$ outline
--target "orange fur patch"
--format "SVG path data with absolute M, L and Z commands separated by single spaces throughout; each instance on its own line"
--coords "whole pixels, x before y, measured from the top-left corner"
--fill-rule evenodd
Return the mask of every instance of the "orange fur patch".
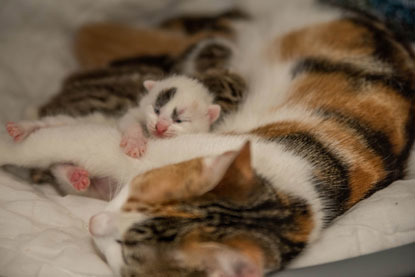
M 169 53 L 174 56 L 179 54 L 192 43 L 181 33 L 160 30 L 147 28 L 134 28 L 119 24 L 105 23 L 93 24 L 86 25 L 80 28 L 75 39 L 75 53 L 81 65 L 87 68 L 105 66 L 112 60 L 122 58 L 140 55 L 157 55 Z
M 346 57 L 358 57 L 370 55 L 374 49 L 369 40 L 370 34 L 362 27 L 357 26 L 347 20 L 339 20 L 331 22 L 315 25 L 292 32 L 282 37 L 276 39 L 267 53 L 272 58 L 284 61 L 309 56 L 323 56 L 335 59 L 343 59 Z
M 224 244 L 229 246 L 232 248 L 236 249 L 240 252 L 244 254 L 246 256 L 257 265 L 257 268 L 264 268 L 265 264 L 265 259 L 263 251 L 255 242 L 245 236 L 241 235 L 237 235 L 223 241 Z
M 323 75 L 315 73 L 297 77 L 293 84 L 292 91 L 286 104 L 300 104 L 313 109 L 323 108 L 338 111 L 343 114 L 352 116 L 359 119 L 375 130 L 380 130 L 389 136 L 393 145 L 393 152 L 396 154 L 400 153 L 406 142 L 403 134 L 406 125 L 410 103 L 401 96 L 391 89 L 381 84 L 365 85 L 364 92 L 356 91 L 356 88 L 351 87 L 346 76 L 339 73 L 327 75 Z
M 76 36 L 74 46 L 75 54 L 82 67 L 89 68 L 94 68 L 108 65 L 112 61 L 117 59 L 148 55 L 169 55 L 175 57 L 180 55 L 189 47 L 193 44 L 205 38 L 213 36 L 225 36 L 222 34 L 218 34 L 214 32 L 200 32 L 190 36 L 178 31 L 152 28 L 144 28 L 130 27 L 125 25 L 110 23 L 98 23 L 86 25 L 80 28 Z
M 295 222 L 294 226 L 296 226 L 296 229 L 289 232 L 282 233 L 284 234 L 282 235 L 294 242 L 299 243 L 307 243 L 311 232 L 315 226 L 314 222 L 313 217 L 308 214 L 304 215 L 300 214 L 295 217 L 294 222 Z
M 226 171 L 225 175 L 223 177 L 217 185 L 211 192 L 215 197 L 224 198 L 228 200 L 239 202 L 240 201 L 246 201 L 253 192 L 255 192 L 255 187 L 256 185 L 251 163 L 251 157 L 250 142 L 247 142 L 242 148 L 235 159 Z
M 349 166 L 349 183 L 351 192 L 348 204 L 350 207 L 359 201 L 364 197 L 366 192 L 370 190 L 376 183 L 385 177 L 385 173 L 383 165 L 382 158 L 372 152 L 359 138 L 353 131 L 345 128 L 332 120 L 323 120 L 325 121 L 308 124 L 296 122 L 280 122 L 267 125 L 256 129 L 249 133 L 266 138 L 270 138 L 295 133 L 309 133 L 317 138 L 326 146 L 336 153 L 341 153 L 340 157 L 343 157 Z M 319 175 L 320 174 L 317 170 L 314 174 Z

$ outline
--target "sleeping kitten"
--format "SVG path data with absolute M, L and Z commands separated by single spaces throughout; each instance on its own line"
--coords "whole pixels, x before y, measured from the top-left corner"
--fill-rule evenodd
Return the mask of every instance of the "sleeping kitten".
M 415 125 L 415 55 L 407 44 L 378 21 L 359 17 L 339 18 L 320 9 L 313 10 L 311 2 L 300 0 L 298 7 L 305 5 L 307 9 L 298 9 L 272 16 L 277 22 L 287 13 L 292 17 L 303 19 L 312 12 L 314 17 L 284 31 L 265 37 L 258 26 L 245 26 L 243 33 L 250 43 L 238 62 L 250 65 L 240 70 L 250 74 L 250 91 L 245 102 L 236 113 L 224 120 L 214 133 L 187 134 L 166 140 L 150 140 L 145 157 L 132 159 L 123 154 L 118 145 L 121 136 L 116 129 L 103 125 L 83 124 L 42 129 L 18 145 L 0 139 L 0 164 L 7 164 L 48 166 L 53 163 L 67 161 L 81 165 L 95 175 L 106 174 L 121 184 L 128 183 L 104 211 L 90 218 L 89 230 L 96 244 L 117 276 L 196 276 L 257 277 L 274 270 L 281 270 L 308 246 L 319 238 L 334 220 L 366 198 L 404 176 L 408 157 L 414 143 Z M 252 40 L 251 34 L 261 35 L 261 41 Z M 81 135 L 85 138 L 81 145 L 76 141 Z
M 160 81 L 146 80 L 143 84 L 149 92 L 142 99 L 139 106 L 128 110 L 126 114 L 118 120 L 117 125 L 122 134 L 120 145 L 126 154 L 132 157 L 137 158 L 143 155 L 147 141 L 147 137 L 158 138 L 166 138 L 187 133 L 208 132 L 212 124 L 219 118 L 221 109 L 219 105 L 213 103 L 214 98 L 204 86 L 196 80 L 183 76 L 174 76 Z M 34 132 L 40 129 L 87 122 L 107 124 L 113 125 L 115 120 L 98 113 L 94 113 L 83 117 L 73 117 L 62 115 L 48 117 L 35 121 L 8 122 L 6 126 L 7 132 L 15 142 L 20 142 Z M 53 165 L 51 172 L 58 182 L 62 190 L 66 192 L 85 192 L 91 183 L 88 171 L 78 166 L 66 163 Z
M 71 75 L 65 82 L 60 92 L 39 109 L 39 116 L 44 117 L 60 115 L 81 116 L 86 116 L 92 113 L 99 113 L 111 117 L 117 117 L 136 105 L 147 92 L 142 81 L 147 79 L 158 80 L 169 74 L 179 74 L 185 71 L 191 76 L 193 76 L 206 86 L 214 98 L 214 103 L 221 106 L 220 118 L 214 124 L 219 122 L 227 115 L 236 111 L 245 98 L 246 94 L 246 84 L 241 76 L 227 70 L 233 49 L 230 43 L 222 39 L 208 38 L 192 45 L 177 58 L 170 55 L 152 56 L 141 56 L 116 60 L 112 61 L 108 67 L 84 71 Z M 54 183 L 53 173 L 34 167 L 31 171 L 32 182 L 39 183 Z M 122 145 L 134 156 L 145 148 L 145 144 L 139 143 L 131 148 L 127 139 Z M 91 33 L 90 39 L 87 32 L 82 35 L 87 40 L 102 38 Z M 124 36 L 123 40 L 129 40 L 130 32 L 117 34 L 119 39 Z M 154 40 L 163 43 L 160 36 L 162 32 L 155 34 Z M 89 178 L 81 168 L 83 183 Z M 145 32 L 144 38 L 151 40 L 151 33 Z M 203 25 L 201 31 L 205 28 L 209 28 L 210 25 Z M 91 53 L 89 47 L 84 54 Z M 193 67 L 196 72 L 190 72 Z M 75 170 L 75 176 L 79 175 Z M 170 34 L 166 34 L 168 39 Z
M 146 136 L 154 138 L 166 138 L 187 133 L 208 132 L 215 121 L 219 118 L 221 107 L 213 103 L 214 99 L 210 92 L 200 83 L 194 79 L 183 76 L 175 76 L 159 81 L 146 80 L 144 85 L 148 91 L 147 95 L 143 97 L 138 107 L 130 109 L 120 120 L 119 124 L 119 128 L 123 135 L 121 145 L 124 149 L 126 154 L 132 157 L 140 157 L 144 152 L 147 139 Z

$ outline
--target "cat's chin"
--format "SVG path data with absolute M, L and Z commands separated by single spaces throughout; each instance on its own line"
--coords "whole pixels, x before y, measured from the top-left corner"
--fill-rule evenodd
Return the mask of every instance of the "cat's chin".
M 124 263 L 123 261 L 121 245 L 117 241 L 110 237 L 104 237 L 93 237 L 93 240 L 96 247 L 105 258 L 107 262 L 115 276 L 121 276 L 121 269 Z
M 97 249 L 105 258 L 115 276 L 121 276 L 121 269 L 123 264 L 121 244 L 117 241 L 117 234 L 119 234 L 118 225 L 113 214 L 120 210 L 123 203 L 128 195 L 128 186 L 125 185 L 120 192 L 109 204 L 104 212 L 101 212 L 91 217 L 89 224 L 89 231 Z
M 152 136 L 159 139 L 171 138 L 177 136 L 174 134 L 158 134 L 155 132 L 151 134 L 153 135 Z

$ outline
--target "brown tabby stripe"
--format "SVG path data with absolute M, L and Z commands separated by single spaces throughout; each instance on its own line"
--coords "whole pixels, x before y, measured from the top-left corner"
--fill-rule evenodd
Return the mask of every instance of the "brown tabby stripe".
M 388 173 L 387 177 L 383 180 L 378 183 L 370 190 L 366 193 L 365 197 L 368 197 L 378 190 L 385 188 L 387 186 L 394 181 L 404 176 L 407 162 L 407 160 L 411 152 L 411 148 L 412 148 L 414 144 L 415 132 L 415 101 L 413 101 L 410 113 L 409 119 L 406 126 L 406 135 L 407 143 L 405 147 L 397 158 L 396 167 L 391 169 Z
M 337 62 L 321 57 L 308 57 L 303 59 L 297 64 L 293 70 L 293 77 L 301 73 L 313 73 L 334 74 L 336 73 L 344 75 L 352 85 L 358 89 L 364 85 L 371 84 L 380 84 L 391 89 L 392 89 L 408 99 L 412 99 L 415 95 L 415 91 L 409 79 L 402 79 L 401 75 L 374 73 L 367 72 L 366 68 L 351 63 L 341 62 Z
M 197 79 L 207 87 L 209 91 L 214 97 L 214 103 L 221 105 L 221 118 L 226 114 L 231 112 L 236 111 L 245 98 L 247 91 L 247 86 L 244 80 L 238 75 L 228 71 L 229 70 L 210 70 L 203 74 L 199 74 L 195 75 L 196 80 Z
M 223 43 L 212 40 L 210 41 L 204 40 L 209 42 L 201 49 L 198 49 L 199 43 L 196 43 L 187 49 L 180 58 L 187 63 L 191 62 L 194 66 L 195 70 L 194 74 L 199 73 L 204 73 L 211 69 L 215 70 L 227 68 L 229 61 L 232 56 L 232 51 L 227 45 L 223 45 Z M 191 55 L 195 55 L 193 59 L 189 59 Z
M 364 90 L 357 90 L 354 86 L 349 84 L 349 79 L 341 74 L 328 74 L 309 73 L 302 76 L 298 76 L 294 82 L 291 95 L 289 96 L 288 103 L 300 103 L 316 110 L 320 109 L 337 110 L 349 115 L 365 123 L 375 130 L 381 130 L 390 138 L 394 153 L 399 153 L 406 144 L 402 131 L 405 127 L 410 107 L 410 103 L 396 92 L 381 85 L 376 85 L 366 86 Z M 333 93 L 333 91 L 341 92 L 343 93 Z
M 209 239 L 207 240 L 222 242 L 236 235 L 245 235 L 251 238 L 265 250 L 266 263 L 268 268 L 278 268 L 284 266 L 303 249 L 307 242 L 310 232 L 314 226 L 310 209 L 304 200 L 292 197 L 275 191 L 267 180 L 258 175 L 257 180 L 262 188 L 255 198 L 245 203 L 238 204 L 222 201 L 197 200 L 191 203 L 184 202 L 179 205 L 179 209 L 203 216 L 195 218 L 164 216 L 155 217 L 144 222 L 133 225 L 124 236 L 122 244 L 125 252 L 130 247 L 134 247 L 141 244 L 161 245 L 167 243 L 180 243 L 180 239 L 193 231 L 209 228 L 210 232 L 202 235 Z
M 371 190 L 380 188 L 381 184 L 388 183 L 401 177 L 403 165 L 399 165 L 396 156 L 390 153 L 391 144 L 387 136 L 381 132 L 373 130 L 357 119 L 333 111 L 320 109 L 316 114 L 326 119 L 316 125 L 293 122 L 279 122 L 258 128 L 250 132 L 270 140 L 281 142 L 290 149 L 312 162 L 318 168 L 324 167 L 323 171 L 318 173 L 320 191 L 326 198 L 337 199 L 336 202 L 343 205 L 345 209 L 348 209 L 363 198 Z M 348 178 L 348 182 L 343 182 L 344 186 L 348 186 L 349 194 L 346 199 L 345 188 L 341 188 L 342 193 L 334 191 L 333 184 L 340 182 L 342 178 Z M 325 156 L 324 161 L 319 164 L 314 161 L 320 159 L 315 156 L 319 153 Z M 351 163 L 347 165 L 339 161 L 344 155 Z M 334 152 L 340 154 L 335 163 Z M 338 167 L 335 171 L 331 172 L 330 166 Z M 334 142 L 336 146 L 326 147 Z M 308 154 L 306 149 L 314 149 Z M 326 191 L 320 182 L 325 183 Z M 340 163 L 346 169 L 341 169 Z M 337 178 L 332 174 L 337 172 Z M 343 173 L 347 170 L 347 175 Z M 325 147 L 326 151 L 321 150 Z
M 283 60 L 288 60 L 310 56 L 324 56 L 334 60 L 340 60 L 349 57 L 362 57 L 370 54 L 373 49 L 369 40 L 370 34 L 362 27 L 357 27 L 345 18 L 337 21 L 316 25 L 298 30 L 285 35 L 282 39 L 278 38 L 275 40 L 275 44 L 271 50 L 271 55 Z M 337 38 L 334 41 L 333 37 Z
M 126 67 L 133 67 L 141 66 L 139 67 L 145 66 L 158 68 L 167 73 L 172 71 L 174 65 L 177 61 L 175 58 L 166 54 L 161 55 L 145 55 L 114 60 L 110 62 L 109 66 L 118 68 L 119 67 L 123 68 Z
M 333 22 L 321 24 L 290 33 L 282 38 L 276 39 L 275 43 L 277 47 L 273 46 L 270 50 L 271 56 L 284 60 L 300 59 L 316 57 L 324 58 L 336 62 L 348 61 L 357 64 L 367 64 L 363 66 L 373 71 L 372 73 L 382 70 L 397 73 L 392 76 L 385 76 L 387 81 L 393 86 L 403 86 L 399 89 L 402 93 L 406 93 L 404 87 L 409 88 L 412 93 L 415 89 L 415 82 L 413 77 L 414 67 L 414 54 L 409 44 L 400 37 L 387 29 L 379 22 L 367 19 L 357 18 L 347 18 Z M 380 77 L 375 74 L 370 74 L 366 77 L 377 79 Z M 342 66 L 345 71 L 352 71 L 347 67 Z M 333 70 L 326 67 L 321 70 Z M 353 75 L 357 73 L 352 70 Z
M 372 40 L 372 46 L 374 49 L 372 55 L 378 59 L 383 61 L 390 65 L 398 74 L 396 75 L 403 76 L 406 80 L 410 80 L 412 92 L 415 90 L 415 79 L 413 79 L 415 67 L 414 61 L 415 59 L 415 55 L 411 47 L 406 39 L 395 32 L 389 30 L 378 21 L 374 21 L 367 18 L 359 17 L 355 17 L 347 19 L 356 26 L 365 28 L 370 33 Z
M 365 142 L 367 148 L 368 148 L 381 158 L 383 162 L 385 171 L 399 179 L 402 175 L 402 171 L 403 165 L 399 164 L 397 156 L 391 153 L 392 145 L 387 135 L 380 131 L 372 129 L 362 121 L 349 115 L 342 114 L 342 113 L 337 111 L 326 109 L 319 109 L 317 114 L 331 120 L 336 120 L 339 124 L 343 125 L 347 128 L 353 129 L 355 133 L 359 135 L 361 139 Z M 410 138 L 405 138 L 406 142 L 410 141 Z M 402 152 L 407 152 L 408 150 L 403 149 Z
M 79 88 L 75 88 L 65 89 L 65 93 L 57 96 L 53 98 L 39 109 L 39 113 L 40 117 L 61 114 L 68 114 L 74 116 L 80 116 L 89 114 L 93 112 L 102 112 L 108 115 L 119 115 L 124 112 L 127 108 L 137 105 L 139 87 L 135 84 L 124 84 L 86 85 Z
M 157 67 L 140 64 L 141 65 L 118 67 L 104 68 L 85 71 L 73 74 L 65 80 L 64 87 L 73 86 L 81 86 L 86 84 L 105 83 L 111 83 L 115 82 L 119 83 L 128 81 L 133 82 L 141 83 L 143 79 L 148 78 L 153 78 L 160 79 L 166 74 L 163 70 Z
M 351 189 L 349 185 L 350 173 L 350 169 L 336 154 L 332 152 L 311 134 L 306 132 L 291 132 L 284 134 L 266 135 L 269 126 L 265 126 L 254 130 L 250 133 L 261 136 L 268 141 L 272 141 L 285 146 L 287 151 L 291 151 L 307 160 L 316 169 L 315 174 L 314 186 L 322 199 L 324 199 L 327 204 L 325 208 L 326 212 L 324 220 L 327 224 L 346 210 L 351 193 Z

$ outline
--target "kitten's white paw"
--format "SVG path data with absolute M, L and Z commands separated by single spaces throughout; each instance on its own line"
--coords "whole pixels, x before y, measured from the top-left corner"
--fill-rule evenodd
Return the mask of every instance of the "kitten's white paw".
M 22 141 L 22 140 L 30 134 L 31 133 L 27 130 L 21 125 L 15 122 L 8 122 L 6 125 L 6 129 L 8 133 L 13 139 L 16 142 Z
M 143 137 L 138 137 L 134 136 L 124 135 L 120 144 L 121 147 L 124 148 L 124 152 L 129 156 L 133 158 L 138 158 L 142 156 L 145 153 L 147 144 L 147 140 Z

